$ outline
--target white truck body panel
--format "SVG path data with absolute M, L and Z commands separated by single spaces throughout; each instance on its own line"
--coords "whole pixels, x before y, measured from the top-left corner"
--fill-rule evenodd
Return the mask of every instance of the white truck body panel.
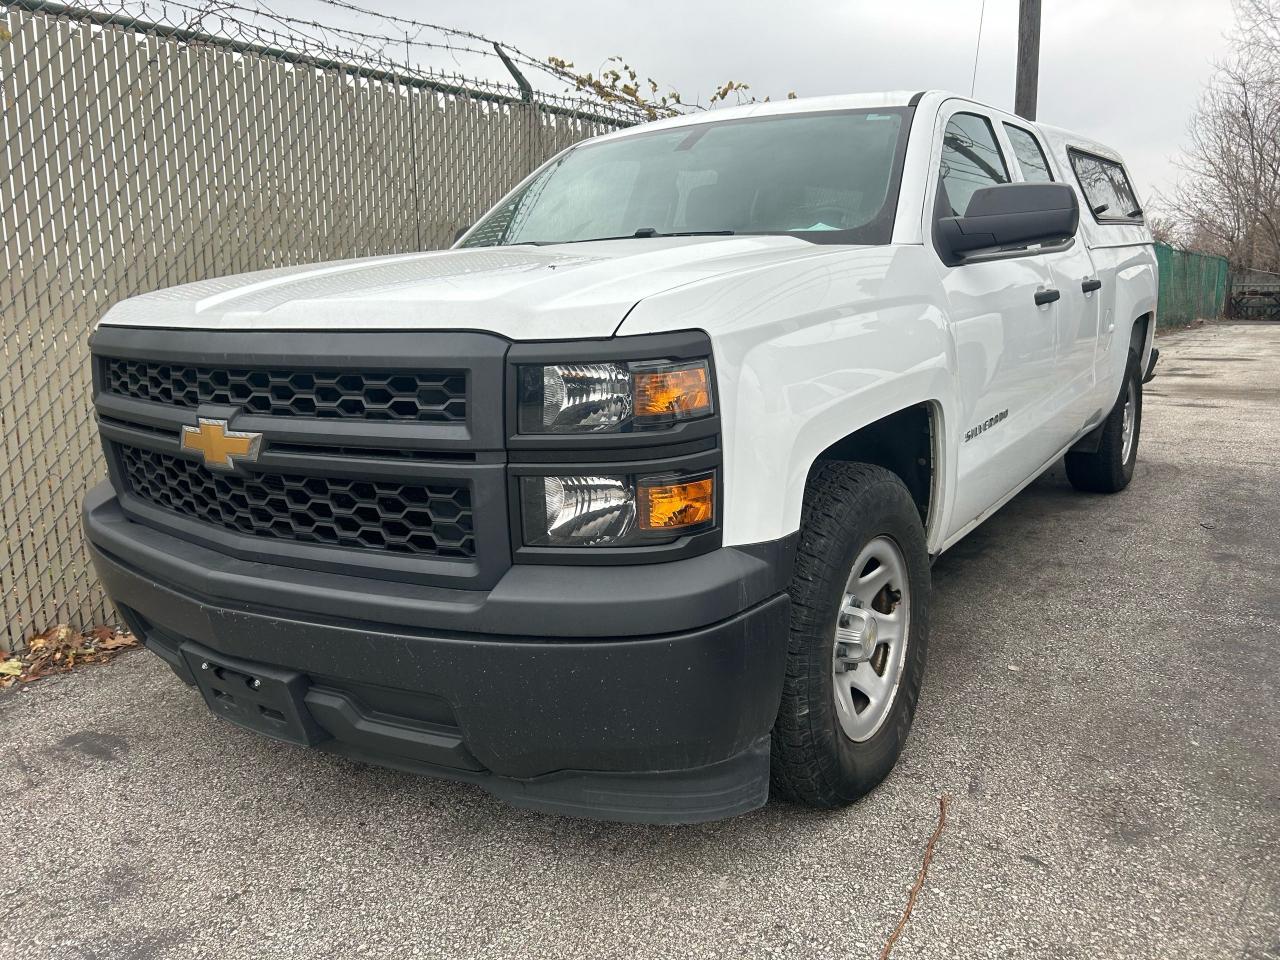
M 121 301 L 101 321 L 107 325 L 220 330 L 482 330 L 519 340 L 610 336 L 635 302 L 674 286 L 765 264 L 830 254 L 830 250 L 789 236 L 747 236 L 719 238 L 659 238 L 649 241 L 573 244 L 547 248 L 524 246 L 462 251 L 447 250 L 275 269 L 181 285 Z
M 806 477 L 816 456 L 849 432 L 848 423 L 866 424 L 920 402 L 934 402 L 942 412 L 955 410 L 954 351 L 937 285 L 918 282 L 928 266 L 922 246 L 886 246 L 834 252 L 827 256 L 689 284 L 639 303 L 619 331 L 625 335 L 669 330 L 674 315 L 709 333 L 714 347 L 724 431 L 725 543 L 751 543 L 775 539 L 798 529 Z M 939 480 L 948 491 L 954 478 L 945 454 Z M 944 434 L 953 439 L 961 424 L 943 415 Z
M 890 243 L 878 246 L 822 245 L 791 236 L 675 237 L 441 251 L 282 269 L 189 284 L 124 301 L 103 317 L 106 325 L 223 330 L 476 330 L 519 340 L 595 338 L 691 329 L 704 330 L 712 340 L 723 429 L 724 545 L 773 541 L 798 529 L 806 479 L 822 451 L 854 431 L 907 407 L 927 403 L 932 413 L 934 476 L 927 531 L 929 551 L 939 554 L 1018 491 L 1104 418 L 1118 396 L 1135 322 L 1147 317 L 1141 355 L 1150 352 L 1157 287 L 1155 260 L 1145 224 L 1098 224 L 1082 195 L 1079 234 L 1068 248 L 951 266 L 941 260 L 931 236 L 943 132 L 958 111 L 989 118 L 1015 180 L 1023 177 L 1003 124 L 1013 124 L 1039 136 L 1056 180 L 1079 189 L 1067 152 L 1072 146 L 1119 161 L 1113 150 L 948 93 L 900 93 L 757 104 L 646 124 L 639 132 L 781 113 L 915 105 Z M 1037 307 L 1034 292 L 1060 289 L 1061 300 Z M 1080 284 L 1101 279 L 1101 290 L 1086 295 Z M 613 140 L 637 135 L 634 128 L 598 139 Z

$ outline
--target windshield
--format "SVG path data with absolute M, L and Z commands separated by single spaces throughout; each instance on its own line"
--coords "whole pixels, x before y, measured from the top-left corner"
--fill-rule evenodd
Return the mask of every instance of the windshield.
M 906 108 L 797 114 L 705 123 L 584 145 L 561 156 L 487 215 L 461 245 L 467 247 L 688 234 L 792 234 L 818 242 L 876 244 L 890 241 L 909 112 Z

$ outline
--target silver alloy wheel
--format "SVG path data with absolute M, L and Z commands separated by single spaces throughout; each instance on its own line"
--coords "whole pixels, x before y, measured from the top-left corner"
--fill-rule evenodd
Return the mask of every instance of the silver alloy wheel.
M 905 662 L 909 634 L 910 598 L 906 562 L 898 545 L 891 539 L 881 535 L 865 545 L 852 566 L 837 619 L 833 648 L 833 683 L 836 711 L 842 730 L 849 739 L 859 742 L 869 739 L 880 729 L 894 702 Z
M 1128 463 L 1132 454 L 1135 441 L 1136 401 L 1133 379 L 1129 378 L 1127 383 L 1124 407 L 1122 417 L 1122 463 Z

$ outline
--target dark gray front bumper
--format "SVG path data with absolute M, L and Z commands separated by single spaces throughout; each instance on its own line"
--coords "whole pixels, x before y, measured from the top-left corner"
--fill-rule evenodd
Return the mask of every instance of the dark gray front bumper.
M 735 815 L 765 803 L 768 787 L 768 736 L 776 713 L 784 667 L 789 605 L 782 588 L 790 571 L 789 541 L 744 550 L 728 548 L 690 559 L 635 567 L 514 566 L 491 591 L 459 591 L 305 571 L 229 557 L 128 519 L 105 484 L 86 499 L 85 524 L 96 566 L 109 594 L 134 629 L 189 682 L 193 680 L 183 645 L 193 644 L 244 670 L 282 671 L 301 677 L 300 701 L 321 732 L 315 744 L 387 765 L 474 782 L 516 803 L 578 815 L 658 822 L 689 822 Z

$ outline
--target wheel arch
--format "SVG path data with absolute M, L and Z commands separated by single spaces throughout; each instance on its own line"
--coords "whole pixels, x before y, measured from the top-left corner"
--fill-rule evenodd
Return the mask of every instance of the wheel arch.
M 927 399 L 910 404 L 863 425 L 838 438 L 817 454 L 809 466 L 809 477 L 825 462 L 861 462 L 881 466 L 898 476 L 910 492 L 919 512 L 929 543 L 940 521 L 945 455 L 942 403 L 936 399 Z
M 1114 251 L 1115 261 L 1112 281 L 1115 285 L 1113 310 L 1114 333 L 1110 342 L 1111 364 L 1103 369 L 1115 391 L 1119 391 L 1127 361 L 1128 350 L 1132 346 L 1138 350 L 1140 362 L 1145 366 L 1149 360 L 1157 324 L 1159 288 L 1158 266 L 1151 246 Z
M 1131 326 L 1130 341 L 1130 348 L 1138 351 L 1141 368 L 1145 370 L 1153 344 L 1155 330 L 1154 313 L 1149 311 L 1136 317 Z

